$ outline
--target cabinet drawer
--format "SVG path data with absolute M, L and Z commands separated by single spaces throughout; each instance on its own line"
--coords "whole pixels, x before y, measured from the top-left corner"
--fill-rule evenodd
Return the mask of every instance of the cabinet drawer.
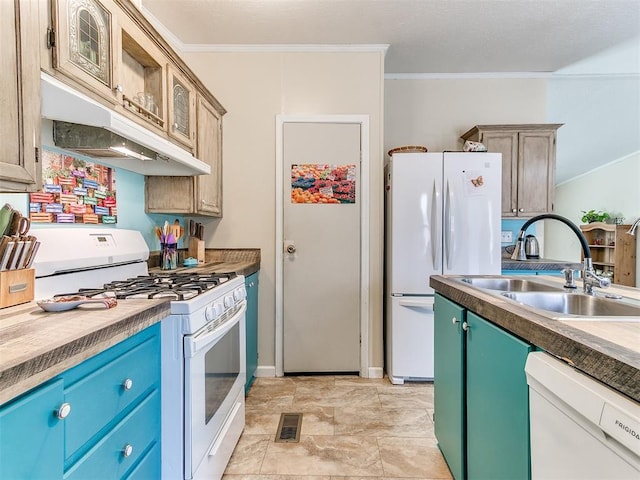
M 160 349 L 158 329 L 154 326 L 102 353 L 86 361 L 63 375 L 65 382 L 65 401 L 71 405 L 71 412 L 65 423 L 65 457 L 67 464 L 75 462 L 78 456 L 84 455 L 87 449 L 92 448 L 94 442 L 91 438 L 99 434 L 96 440 L 103 436 L 110 423 L 117 422 L 130 411 L 145 392 L 160 386 Z
M 56 418 L 55 411 L 62 403 L 63 393 L 63 382 L 59 380 L 33 390 L 27 394 L 0 407 L 0 479 L 62 479 L 63 426 L 64 420 Z
M 130 412 L 104 437 L 76 463 L 68 469 L 65 476 L 66 480 L 74 480 L 94 478 L 107 479 L 119 479 L 134 471 L 140 462 L 147 460 L 147 454 L 155 447 L 159 446 L 160 432 L 160 392 L 156 389 L 147 396 Z M 153 465 L 147 465 L 145 470 L 149 471 Z M 131 450 L 126 453 L 128 446 Z M 160 465 L 158 460 L 156 468 Z
M 161 446 L 159 442 L 155 442 L 149 451 L 147 451 L 143 457 L 131 472 L 126 476 L 126 480 L 140 480 L 161 479 Z

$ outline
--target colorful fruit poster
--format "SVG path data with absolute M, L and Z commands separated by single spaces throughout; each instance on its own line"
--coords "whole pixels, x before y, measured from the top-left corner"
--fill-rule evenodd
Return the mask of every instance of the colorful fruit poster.
M 334 204 L 354 204 L 356 200 L 356 164 L 342 165 L 318 164 L 293 164 L 291 168 L 291 203 Z
M 37 223 L 55 223 L 112 224 L 117 222 L 117 209 L 115 185 L 115 174 L 112 168 L 90 162 L 76 156 L 43 147 L 42 152 L 43 186 L 42 191 L 30 193 L 30 221 Z

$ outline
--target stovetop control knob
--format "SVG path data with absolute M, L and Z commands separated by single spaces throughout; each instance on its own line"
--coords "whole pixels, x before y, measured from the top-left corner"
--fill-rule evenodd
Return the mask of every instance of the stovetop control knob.
M 224 310 L 224 308 L 223 304 L 218 302 L 214 304 L 215 318 L 223 314 Z
M 214 303 L 210 305 L 205 308 L 205 318 L 207 322 L 210 322 L 216 319 L 218 315 L 216 311 Z
M 233 295 L 226 295 L 224 298 L 224 306 L 227 308 L 231 308 L 235 304 Z
M 234 290 L 233 295 L 235 300 L 239 302 L 246 298 L 246 292 L 244 288 L 245 287 L 241 287 Z

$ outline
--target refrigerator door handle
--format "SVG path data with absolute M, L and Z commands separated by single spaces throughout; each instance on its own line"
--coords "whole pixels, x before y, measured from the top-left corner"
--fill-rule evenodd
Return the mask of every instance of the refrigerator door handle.
M 441 210 L 439 199 L 440 197 L 437 187 L 437 183 L 434 179 L 430 214 L 431 232 L 431 249 L 433 266 L 435 270 L 440 270 L 441 255 L 442 249 L 442 236 L 434 234 L 436 232 L 441 232 L 442 230 L 439 220 L 441 218 L 439 214 Z
M 448 180 L 447 183 L 447 195 L 445 199 L 444 218 L 445 225 L 444 226 L 444 231 L 445 247 L 447 268 L 451 270 L 453 262 L 453 257 L 455 253 L 455 216 L 453 213 L 454 194 Z
M 431 311 L 433 310 L 434 299 L 431 297 L 427 299 L 415 299 L 417 298 L 409 299 L 403 299 L 398 302 L 399 306 L 410 307 L 416 307 L 428 309 Z

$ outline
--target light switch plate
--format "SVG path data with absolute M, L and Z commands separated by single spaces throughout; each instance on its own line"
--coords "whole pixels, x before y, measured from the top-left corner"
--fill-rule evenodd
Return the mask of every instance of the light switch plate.
M 501 234 L 501 242 L 504 243 L 509 243 L 513 241 L 513 232 L 511 231 L 502 231 Z

